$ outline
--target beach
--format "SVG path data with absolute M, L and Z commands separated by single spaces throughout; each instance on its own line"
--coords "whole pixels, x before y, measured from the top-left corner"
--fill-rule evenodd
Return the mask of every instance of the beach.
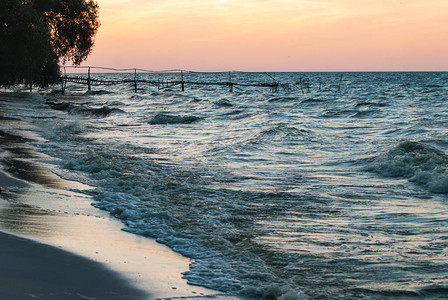
M 212 290 L 188 285 L 182 277 L 182 273 L 188 270 L 191 261 L 150 239 L 122 231 L 123 225 L 107 213 L 92 207 L 92 198 L 81 191 L 91 188 L 80 183 L 64 179 L 52 172 L 52 158 L 35 151 L 32 142 L 39 138 L 28 124 L 18 118 L 4 116 L 3 112 L 11 104 L 25 99 L 2 93 L 0 97 L 0 155 L 1 159 L 0 184 L 0 299 L 152 299 L 180 297 L 190 299 L 206 297 L 221 298 L 227 297 Z
M 1 245 L 0 252 L 0 299 L 7 299 L 136 299 L 146 299 L 151 297 L 144 292 L 132 286 L 129 282 L 107 269 L 102 265 L 59 249 L 0 232 L 0 241 Z
M 58 86 L 34 93 L 12 91 L 0 100 L 0 168 L 13 184 L 2 188 L 0 203 L 0 231 L 62 249 L 101 264 L 152 298 L 248 297 L 258 299 L 372 299 L 421 297 L 446 298 L 448 281 L 446 244 L 448 179 L 448 112 L 446 97 L 448 73 L 400 72 L 310 73 L 275 73 L 275 80 L 281 84 L 276 92 L 256 86 L 270 78 L 266 73 L 238 72 L 232 75 L 232 82 L 251 83 L 230 92 L 227 86 L 211 86 L 161 87 L 148 82 L 171 81 L 182 73 L 138 73 L 138 91 L 130 82 L 136 73 L 91 73 L 91 79 L 121 82 L 117 85 L 88 87 L 69 82 L 63 96 Z M 227 82 L 228 73 L 183 72 L 185 82 Z

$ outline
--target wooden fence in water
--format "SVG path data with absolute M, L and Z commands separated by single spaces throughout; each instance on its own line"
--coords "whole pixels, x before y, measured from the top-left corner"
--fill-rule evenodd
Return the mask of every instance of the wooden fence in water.
M 87 69 L 87 74 L 82 75 L 68 74 L 66 72 L 66 67 L 64 67 L 64 72 L 60 79 L 62 86 L 62 93 L 65 93 L 67 83 L 73 83 L 87 86 L 88 91 L 92 90 L 92 86 L 104 86 L 126 84 L 132 84 L 134 92 L 137 92 L 139 86 L 156 86 L 159 90 L 172 87 L 179 86 L 181 91 L 185 91 L 185 87 L 188 85 L 195 86 L 227 86 L 230 92 L 233 92 L 234 88 L 249 87 L 269 88 L 273 92 L 277 92 L 281 85 L 275 80 L 275 76 L 265 73 L 269 77 L 271 78 L 272 82 L 245 83 L 232 80 L 232 73 L 242 73 L 237 71 L 225 72 L 213 72 L 216 73 L 227 74 L 227 81 L 208 81 L 190 80 L 186 79 L 186 74 L 191 73 L 202 73 L 200 72 L 181 70 L 153 71 L 141 69 L 120 69 L 100 67 L 70 67 L 78 69 L 82 68 Z M 95 73 L 91 73 L 92 69 L 100 70 L 110 72 L 126 72 L 134 75 L 133 78 L 123 79 L 103 79 L 93 78 Z M 173 74 L 178 79 L 160 79 L 160 78 L 152 80 L 138 78 L 142 74 L 146 75 L 149 74 Z

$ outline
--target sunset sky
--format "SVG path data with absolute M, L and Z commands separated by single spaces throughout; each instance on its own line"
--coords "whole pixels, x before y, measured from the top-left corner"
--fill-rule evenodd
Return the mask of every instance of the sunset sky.
M 256 71 L 387 71 L 448 70 L 448 0 L 99 0 L 101 26 L 96 39 L 96 45 L 90 57 L 83 65 L 140 68 L 153 70 L 180 69 L 203 71 L 222 71 L 233 70 Z

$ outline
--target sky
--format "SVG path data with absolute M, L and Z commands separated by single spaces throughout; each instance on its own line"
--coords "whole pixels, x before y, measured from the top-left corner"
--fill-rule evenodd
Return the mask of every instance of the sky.
M 448 71 L 448 0 L 99 0 L 101 25 L 92 54 L 83 65 L 123 68 L 138 68 L 154 70 L 180 69 L 198 71 L 229 71 L 233 70 L 250 71 Z

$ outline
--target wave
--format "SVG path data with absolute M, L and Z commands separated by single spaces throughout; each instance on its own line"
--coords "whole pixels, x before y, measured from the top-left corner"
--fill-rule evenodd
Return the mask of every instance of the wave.
M 70 109 L 71 105 L 69 102 L 58 102 L 48 101 L 45 103 L 51 107 L 51 108 L 55 110 L 68 111 Z
M 45 102 L 45 98 L 40 94 L 36 92 L 30 92 L 32 93 L 24 92 L 16 92 L 12 94 L 15 95 L 19 97 L 20 98 L 25 98 L 28 100 L 38 103 L 43 103 Z
M 338 108 L 330 110 L 325 110 L 321 115 L 321 117 L 326 118 L 330 118 L 347 117 L 353 115 L 354 111 L 353 110 L 345 109 L 336 109 Z
M 115 112 L 124 112 L 123 110 L 115 108 L 112 108 L 108 106 L 104 106 L 99 108 L 94 108 L 86 106 L 74 106 L 69 111 L 70 113 L 74 113 L 85 114 L 93 116 L 104 117 L 109 115 Z
M 361 110 L 363 111 L 359 111 L 350 116 L 350 117 L 355 118 L 360 118 L 371 117 L 379 112 L 378 110 Z
M 302 100 L 300 103 L 303 105 L 308 105 L 308 104 L 312 105 L 316 104 L 318 105 L 325 102 L 329 102 L 330 101 L 329 99 L 319 98 L 309 98 Z
M 370 102 L 368 101 L 362 101 L 357 103 L 353 106 L 358 107 L 368 106 L 373 107 L 385 107 L 389 105 L 385 103 Z
M 197 121 L 201 119 L 201 118 L 196 116 L 182 115 L 175 115 L 163 113 L 158 113 L 147 123 L 155 125 L 172 124 L 189 124 Z
M 418 183 L 424 186 L 430 191 L 436 193 L 448 193 L 448 156 L 445 152 L 433 147 L 419 142 L 409 141 L 405 141 L 398 144 L 385 153 L 375 158 L 368 168 L 369 171 L 372 171 L 386 177 L 398 177 L 410 179 L 409 181 Z
M 94 91 L 90 90 L 92 91 L 88 91 L 83 94 L 86 95 L 103 95 L 112 94 L 115 93 L 110 91 L 104 90 L 96 90 Z
M 57 132 L 66 135 L 81 134 L 85 132 L 85 129 L 83 125 L 78 122 L 72 122 L 60 127 L 59 127 Z
M 216 107 L 217 106 L 224 107 L 233 107 L 234 105 L 233 103 L 226 99 L 221 99 L 215 102 Z
M 198 103 L 204 101 L 202 100 L 201 99 L 197 97 L 194 97 L 187 102 L 192 103 Z
M 142 100 L 146 99 L 144 97 L 140 95 L 134 95 L 136 94 L 132 95 L 131 94 L 130 99 L 135 100 Z
M 284 96 L 282 97 L 274 97 L 268 100 L 268 102 L 282 102 L 297 101 L 298 99 L 297 97 L 293 96 Z
M 221 115 L 223 117 L 228 117 L 232 120 L 240 120 L 252 117 L 256 115 L 256 114 L 246 109 L 236 109 L 231 111 L 230 111 Z
M 66 101 L 59 102 L 47 101 L 46 104 L 50 106 L 52 109 L 56 110 L 65 111 L 71 114 L 84 114 L 94 116 L 104 117 L 109 115 L 115 112 L 125 112 L 120 109 L 116 108 L 112 108 L 108 106 L 104 106 L 99 108 L 95 108 L 83 105 L 76 105 L 69 102 L 64 102 Z
M 419 298 L 440 299 L 445 299 L 448 294 L 448 288 L 444 286 L 438 286 L 436 285 L 414 290 L 410 289 L 406 290 L 398 290 L 390 289 L 378 290 L 366 288 L 359 288 L 351 289 L 351 291 L 360 293 L 366 297 L 372 298 L 376 299 L 375 296 L 380 296 L 383 298 L 391 298 L 406 299 L 410 298 L 415 299 Z
M 295 140 L 299 138 L 310 135 L 312 132 L 308 130 L 296 127 L 297 126 L 281 125 L 277 125 L 277 126 L 267 129 L 261 132 L 260 136 L 264 139 L 271 140 L 277 140 L 286 142 L 290 140 Z
M 240 193 L 223 190 L 219 191 L 207 188 L 210 181 L 210 175 L 224 186 L 228 178 L 221 178 L 219 173 L 207 172 L 200 169 L 186 169 L 159 165 L 151 160 L 104 151 L 88 151 L 83 155 L 65 161 L 65 167 L 74 172 L 88 173 L 90 178 L 83 183 L 99 187 L 89 192 L 96 201 L 94 206 L 107 211 L 112 215 L 122 220 L 127 226 L 126 231 L 156 239 L 160 243 L 167 245 L 177 252 L 194 259 L 189 271 L 183 274 L 190 284 L 204 286 L 235 295 L 269 299 L 299 299 L 303 294 L 298 286 L 289 284 L 289 277 L 270 271 L 270 265 L 261 258 L 269 254 L 263 247 L 252 241 L 259 230 L 254 225 L 254 218 L 260 217 L 271 211 L 269 205 L 259 211 L 254 209 L 249 200 L 254 199 L 262 199 L 273 202 L 275 196 L 262 193 Z M 278 195 L 282 200 L 287 195 Z
M 233 110 L 222 115 L 225 116 L 232 116 L 241 114 L 245 112 L 245 110 L 239 109 L 235 109 L 237 110 Z

